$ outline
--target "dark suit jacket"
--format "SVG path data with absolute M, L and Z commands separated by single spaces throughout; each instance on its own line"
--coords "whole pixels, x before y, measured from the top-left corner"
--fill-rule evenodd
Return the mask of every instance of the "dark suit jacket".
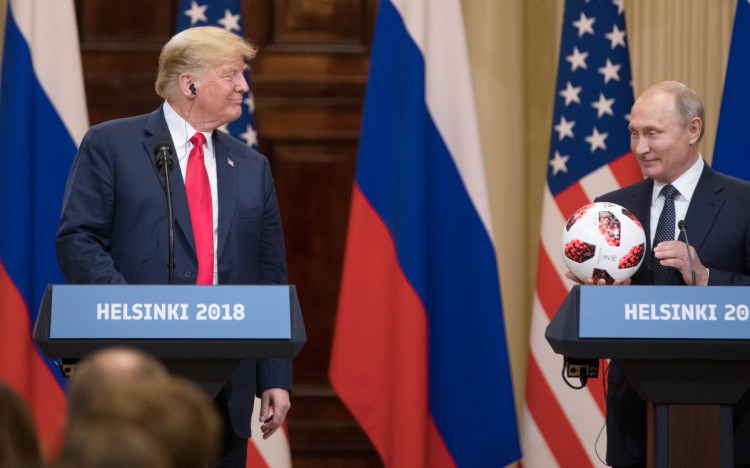
M 56 245 L 59 264 L 68 282 L 90 284 L 167 284 L 167 229 L 166 200 L 161 177 L 155 170 L 154 145 L 171 139 L 161 106 L 150 114 L 111 121 L 92 127 L 84 137 L 67 182 Z M 213 131 L 218 187 L 219 220 L 218 235 L 218 284 L 283 284 L 287 282 L 286 260 L 280 214 L 268 160 L 238 140 L 219 131 Z M 268 388 L 291 388 L 291 362 L 287 360 L 255 360 L 245 359 L 225 387 L 232 426 L 239 437 L 250 437 L 249 424 L 254 395 Z M 197 276 L 197 259 L 184 183 L 175 154 L 171 178 L 175 219 L 175 284 L 194 284 Z
M 702 263 L 709 268 L 709 285 L 750 285 L 750 183 L 718 173 L 705 165 L 688 208 L 685 220 L 690 243 L 695 248 Z M 607 408 L 607 428 L 608 440 L 607 461 L 610 465 L 625 466 L 644 460 L 646 452 L 646 414 L 645 405 L 625 379 L 615 364 L 609 370 Z M 629 209 L 642 223 L 646 233 L 648 246 L 643 264 L 632 279 L 634 284 L 651 284 L 651 262 L 650 215 L 653 180 L 646 179 L 642 181 L 604 195 L 595 200 L 616 203 Z M 742 401 L 735 408 L 735 463 L 750 463 L 750 420 L 747 416 L 748 401 Z M 675 269 L 674 284 L 685 284 Z

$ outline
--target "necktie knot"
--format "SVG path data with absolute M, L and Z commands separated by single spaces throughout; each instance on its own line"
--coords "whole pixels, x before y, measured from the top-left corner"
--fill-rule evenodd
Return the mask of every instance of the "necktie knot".
M 675 196 L 679 193 L 677 189 L 673 186 L 673 185 L 669 184 L 663 187 L 661 191 L 661 194 L 667 199 L 673 200 Z
M 196 132 L 190 139 L 189 141 L 193 144 L 194 147 L 202 147 L 206 143 L 206 139 L 204 134 L 201 132 Z M 202 150 L 200 153 L 201 157 L 203 155 Z

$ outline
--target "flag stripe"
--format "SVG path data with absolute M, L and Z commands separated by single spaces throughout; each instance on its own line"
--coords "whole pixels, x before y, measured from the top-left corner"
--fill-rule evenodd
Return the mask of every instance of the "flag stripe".
M 427 366 L 427 324 L 423 305 L 401 270 L 391 235 L 377 213 L 355 184 L 353 192 L 346 252 L 346 258 L 358 258 L 369 267 L 364 269 L 354 262 L 345 262 L 339 305 L 340 314 L 336 324 L 336 336 L 354 338 L 355 345 L 342 348 L 342 340 L 334 341 L 331 366 L 331 382 L 339 393 L 348 396 L 344 401 L 358 419 L 387 464 L 395 466 L 453 466 L 452 460 L 434 427 L 428 408 L 428 385 L 424 370 Z M 417 447 L 430 448 L 421 451 Z
M 72 3 L 66 0 L 60 1 L 48 1 L 43 3 L 25 0 L 11 0 L 11 6 L 14 18 L 25 43 L 29 45 L 34 52 L 32 57 L 34 73 L 44 93 L 50 100 L 56 113 L 64 124 L 76 147 L 81 141 L 88 126 L 88 122 L 80 54 L 78 47 L 60 47 L 61 44 L 78 44 L 78 37 L 75 12 Z M 60 77 L 60 64 L 65 64 L 65 80 Z M 54 28 L 55 40 L 50 42 L 50 27 Z M 59 25 L 66 25 L 62 29 Z
M 555 354 L 546 342 L 536 341 L 531 344 L 531 351 L 542 374 L 545 378 L 543 385 L 551 390 L 556 396 L 557 403 L 567 418 L 569 424 L 574 428 L 580 440 L 582 445 L 586 446 L 596 438 L 602 426 L 604 413 L 594 393 L 602 389 L 601 380 L 591 380 L 591 385 L 587 385 L 585 389 L 575 390 L 569 388 L 562 378 L 561 373 L 563 363 L 559 355 Z M 548 322 L 535 321 L 532 325 L 532 331 L 539 336 L 544 336 L 544 332 Z M 536 297 L 534 305 L 536 311 L 541 305 Z M 589 417 L 584 418 L 578 417 L 580 413 Z M 595 460 L 594 455 L 590 454 L 591 461 Z
M 540 245 L 537 272 L 537 291 L 540 291 L 539 296 L 544 311 L 548 314 L 547 319 L 551 320 L 557 310 L 564 300 L 567 294 L 569 289 L 558 274 L 555 267 L 552 263 L 544 245 Z
M 565 460 L 565 465 L 579 467 L 591 466 L 585 451 L 573 428 L 565 416 L 554 395 L 547 385 L 544 385 L 545 379 L 532 354 L 529 358 L 529 378 L 537 384 L 528 386 L 526 397 L 529 410 L 538 424 L 545 441 L 558 460 Z
M 482 166 L 474 163 L 482 158 L 468 54 L 464 42 L 450 39 L 466 37 L 463 22 L 454 20 L 462 15 L 460 2 L 442 2 L 439 10 L 427 7 L 429 0 L 393 0 L 394 5 L 406 25 L 406 29 L 421 55 L 425 57 L 425 97 L 430 116 L 434 121 L 444 142 L 455 162 L 457 170 L 473 204 L 489 235 L 493 235 L 488 195 Z M 443 60 L 447 55 L 451 60 Z M 430 54 L 437 55 L 433 60 Z
M 24 302 L 1 263 L 0 264 L 0 302 L 3 308 L 0 318 L 0 341 L 4 359 L 0 360 L 0 380 L 4 381 L 22 395 L 32 411 L 44 453 L 49 457 L 56 453 L 60 447 L 66 412 L 66 402 L 64 394 L 36 350 L 31 338 L 29 316 Z
M 596 197 L 642 178 L 637 162 L 630 151 L 627 118 L 633 101 L 623 8 L 618 2 L 584 2 L 569 0 L 565 6 L 562 30 L 548 171 L 543 203 L 535 302 L 532 311 L 529 367 L 523 431 L 524 466 L 528 468 L 545 468 L 549 466 L 596 466 L 600 464 L 595 442 L 606 443 L 606 435 L 602 431 L 606 409 L 602 380 L 589 380 L 586 390 L 575 391 L 565 384 L 561 375 L 563 357 L 553 352 L 544 338 L 545 329 L 563 301 L 572 283 L 566 279 L 560 240 L 567 218 L 579 208 L 592 202 Z
M 435 93 L 453 80 L 444 73 L 450 73 L 464 63 L 453 56 L 466 54 L 462 27 L 440 25 L 461 20 L 459 3 L 444 2 L 438 9 L 428 2 L 399 2 L 397 7 L 389 1 L 380 2 L 356 173 L 356 184 L 386 228 L 398 266 L 399 275 L 415 294 L 426 324 L 421 338 L 412 334 L 389 337 L 388 345 L 407 348 L 411 345 L 397 343 L 399 339 L 421 343 L 427 348 L 426 364 L 420 371 L 426 380 L 429 415 L 457 466 L 475 466 L 510 463 L 519 456 L 516 425 L 495 256 L 488 219 L 483 218 L 473 198 L 486 193 L 480 155 L 477 132 L 466 112 L 473 113 L 472 93 Z M 374 270 L 367 257 L 379 254 L 347 249 L 338 321 L 354 320 L 352 314 L 370 314 L 369 320 L 391 319 L 388 310 L 368 309 L 368 300 L 346 279 L 360 269 Z M 366 429 L 371 425 L 368 405 L 347 380 L 357 374 L 339 367 L 343 361 L 335 355 L 345 353 L 364 337 L 347 336 L 344 325 L 337 326 L 331 374 L 339 392 Z M 455 422 L 466 417 L 466 405 L 456 403 L 457 394 L 466 402 L 482 402 L 483 417 L 475 421 L 471 432 Z M 391 465 L 390 448 L 404 431 L 387 432 L 388 444 L 379 449 L 386 465 Z M 432 451 L 424 442 L 406 451 Z M 433 72 L 436 59 L 452 66 Z M 350 219 L 350 232 L 358 233 L 357 218 Z M 387 418 L 402 417 L 386 408 Z M 362 243 L 350 235 L 349 243 Z M 457 159 L 454 148 L 464 152 Z M 388 296 L 394 293 L 382 290 L 379 294 Z M 380 287 L 399 287 L 385 282 Z M 448 99 L 452 105 L 434 101 Z M 473 189 L 465 184 L 482 184 Z M 466 100 L 459 105 L 453 99 Z
M 750 181 L 750 158 L 746 156 L 748 135 L 747 126 L 747 110 L 750 106 L 750 88 L 747 84 L 747 80 L 750 75 L 750 2 L 739 0 L 737 4 L 732 38 L 725 79 L 712 166 L 717 170 Z
M 524 405 L 522 426 L 530 429 L 528 438 L 535 450 L 527 451 L 524 450 L 524 458 L 518 462 L 518 468 L 531 467 L 543 467 L 552 468 L 559 466 L 542 436 L 541 431 L 536 424 L 536 422 L 530 415 L 530 411 L 528 407 Z
M 590 198 L 584 190 L 580 183 L 574 183 L 556 195 L 554 199 L 557 205 L 559 210 L 563 215 L 565 219 L 572 215 L 577 209 L 591 202 Z
M 634 156 L 632 152 L 629 152 L 610 163 L 610 167 L 614 176 L 617 181 L 617 186 L 625 186 L 636 182 L 643 179 L 643 175 L 638 165 L 634 163 Z
M 66 411 L 62 377 L 56 364 L 39 353 L 32 340 L 31 331 L 46 284 L 64 282 L 56 261 L 54 242 L 66 176 L 76 151 L 76 140 L 71 132 L 79 132 L 87 126 L 85 103 L 83 99 L 79 52 L 72 0 L 42 6 L 37 2 L 12 1 L 8 3 L 4 43 L 2 75 L 0 86 L 0 153 L 3 157 L 3 166 L 0 172 L 0 225 L 4 226 L 0 240 L 0 350 L 4 356 L 0 368 L 0 379 L 7 381 L 25 398 L 35 417 L 44 451 L 49 457 L 59 447 Z M 62 98 L 54 94 L 64 91 L 70 94 Z M 46 86 L 52 79 L 65 82 Z M 60 79 L 59 70 L 66 70 L 65 79 Z M 71 22 L 59 22 L 66 17 Z

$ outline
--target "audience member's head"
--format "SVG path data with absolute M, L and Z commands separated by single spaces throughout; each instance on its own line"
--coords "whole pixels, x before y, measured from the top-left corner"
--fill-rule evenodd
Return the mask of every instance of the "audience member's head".
M 78 364 L 72 377 L 68 392 L 68 403 L 71 420 L 97 397 L 127 382 L 160 380 L 168 376 L 168 372 L 160 362 L 151 356 L 139 350 L 121 347 L 112 347 L 94 352 L 85 358 Z
M 168 377 L 141 382 L 132 381 L 113 386 L 89 402 L 70 423 L 69 430 L 70 434 L 74 434 L 78 426 L 103 421 L 137 427 L 146 433 L 168 456 L 173 466 L 181 468 L 204 467 L 215 458 L 218 452 L 220 429 L 219 416 L 208 396 L 191 383 L 181 378 Z
M 145 431 L 136 425 L 118 420 L 110 420 L 97 419 L 79 421 L 67 429 L 65 444 L 53 468 L 179 468 L 172 464 L 165 450 Z
M 0 466 L 12 468 L 30 468 L 42 466 L 42 456 L 36 426 L 30 410 L 26 403 L 14 389 L 0 381 Z

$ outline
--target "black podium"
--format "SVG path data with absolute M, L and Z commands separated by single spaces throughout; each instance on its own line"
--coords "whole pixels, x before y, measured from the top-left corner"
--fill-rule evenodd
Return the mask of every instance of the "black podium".
M 741 287 L 721 288 L 637 286 L 574 286 L 547 328 L 545 335 L 555 353 L 578 359 L 609 358 L 618 365 L 642 399 L 648 403 L 648 467 L 733 467 L 732 406 L 750 389 L 750 339 L 750 320 L 747 306 L 750 302 L 750 288 Z M 582 292 L 589 294 L 596 288 L 597 299 L 581 301 Z
M 97 349 L 117 345 L 140 349 L 159 359 L 170 372 L 193 381 L 213 397 L 217 394 L 241 360 L 245 358 L 294 358 L 306 342 L 306 334 L 295 286 L 141 286 L 47 285 L 33 332 L 35 343 L 48 358 L 62 360 L 63 374 L 71 374 L 78 360 Z M 275 313 L 263 314 L 261 309 L 270 293 L 275 299 Z M 107 306 L 107 329 L 101 328 L 103 303 Z M 268 322 L 281 332 L 268 332 L 264 329 Z M 262 320 L 263 324 L 247 323 L 243 329 L 243 323 Z M 231 337 L 223 336 L 223 330 L 228 330 Z M 156 325 L 162 327 L 162 331 L 153 331 Z M 108 309 L 113 303 L 118 308 Z M 120 332 L 126 325 L 129 329 Z

